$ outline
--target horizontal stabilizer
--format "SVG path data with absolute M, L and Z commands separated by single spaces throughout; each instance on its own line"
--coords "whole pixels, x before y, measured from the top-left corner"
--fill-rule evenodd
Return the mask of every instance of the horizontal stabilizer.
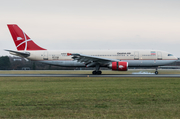
M 26 51 L 26 52 L 15 51 L 11 50 L 6 50 L 4 51 L 8 51 L 10 54 L 23 57 L 27 57 L 30 56 L 30 53 Z

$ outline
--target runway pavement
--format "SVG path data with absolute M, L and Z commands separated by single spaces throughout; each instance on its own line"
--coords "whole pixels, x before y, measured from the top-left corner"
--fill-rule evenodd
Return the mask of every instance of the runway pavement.
M 100 75 L 84 74 L 0 74 L 0 77 L 180 77 L 180 74 L 165 74 L 161 75 L 149 74 L 104 74 Z

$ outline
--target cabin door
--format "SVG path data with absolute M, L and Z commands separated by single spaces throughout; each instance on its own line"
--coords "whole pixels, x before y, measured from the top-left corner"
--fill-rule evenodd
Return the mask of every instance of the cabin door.
M 139 60 L 139 52 L 137 51 L 135 52 L 134 53 L 134 60 Z
M 48 60 L 48 52 L 46 50 L 43 54 L 43 60 Z
M 162 53 L 161 52 L 157 52 L 157 60 L 162 60 Z

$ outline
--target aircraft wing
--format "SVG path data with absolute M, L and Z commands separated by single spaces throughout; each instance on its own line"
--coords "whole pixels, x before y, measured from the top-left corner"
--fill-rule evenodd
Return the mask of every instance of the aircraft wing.
M 96 66 L 94 65 L 99 64 L 105 66 L 109 64 L 111 62 L 117 62 L 121 60 L 118 60 L 113 59 L 98 57 L 89 55 L 79 54 L 75 54 L 67 53 L 72 56 L 74 56 L 72 58 L 77 61 L 85 64 L 87 66 L 85 67 Z
M 18 56 L 25 57 L 25 58 L 31 55 L 30 54 L 29 52 L 22 52 L 10 50 L 6 50 L 4 51 L 8 51 L 10 54 Z

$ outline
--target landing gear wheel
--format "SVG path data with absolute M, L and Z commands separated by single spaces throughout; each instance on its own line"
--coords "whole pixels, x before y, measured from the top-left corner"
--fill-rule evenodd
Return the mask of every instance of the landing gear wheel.
M 95 75 L 98 73 L 95 71 L 93 71 L 92 74 Z
M 100 75 L 102 74 L 102 71 L 97 71 L 97 74 Z
M 158 71 L 155 71 L 155 74 L 158 75 Z
M 101 75 L 102 73 L 102 71 L 93 71 L 92 74 L 94 75 L 98 74 L 96 75 Z

